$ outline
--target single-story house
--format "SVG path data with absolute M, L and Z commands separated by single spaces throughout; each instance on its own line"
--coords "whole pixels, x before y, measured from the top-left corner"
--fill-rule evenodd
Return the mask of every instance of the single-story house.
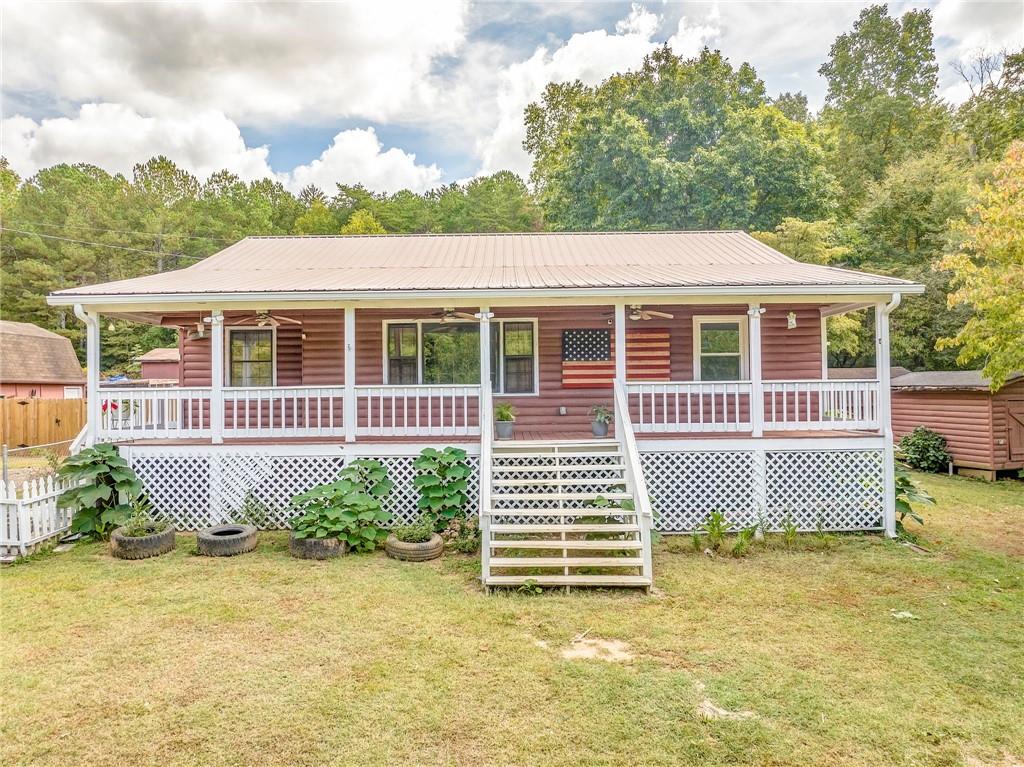
M 924 289 L 906 280 L 794 261 L 741 231 L 249 237 L 187 269 L 55 292 L 49 303 L 72 307 L 87 327 L 90 391 L 96 392 L 103 315 L 177 328 L 182 349 L 180 386 L 155 389 L 105 389 L 91 400 L 87 439 L 115 441 L 140 476 L 156 509 L 183 529 L 231 518 L 248 496 L 265 505 L 271 525 L 287 526 L 290 496 L 333 477 L 342 463 L 363 455 L 384 461 L 397 485 L 387 504 L 398 522 L 417 517 L 413 461 L 422 448 L 456 445 L 467 449 L 474 473 L 469 489 L 472 511 L 480 513 L 483 582 L 487 587 L 520 583 L 651 585 L 650 529 L 673 533 L 697 530 L 712 511 L 722 511 L 735 525 L 779 529 L 791 521 L 802 529 L 895 531 L 889 389 L 888 316 L 904 296 Z M 866 380 L 827 380 L 823 370 L 823 318 L 873 307 L 879 375 Z M 510 404 L 518 411 L 513 440 L 495 440 L 495 405 Z M 591 409 L 602 404 L 614 414 L 608 438 L 591 436 Z
M 154 348 L 135 358 L 140 365 L 140 379 L 147 382 L 151 385 L 170 385 L 177 384 L 180 380 L 180 351 L 178 347 L 169 348 Z
M 86 378 L 70 340 L 58 334 L 29 323 L 0 320 L 0 396 L 7 398 L 45 398 L 50 399 L 83 398 Z
M 894 437 L 898 440 L 918 426 L 924 426 L 945 436 L 955 469 L 962 474 L 994 480 L 1000 472 L 1024 469 L 1024 373 L 1013 374 L 997 392 L 991 392 L 991 381 L 978 371 L 928 371 L 904 374 L 892 381 L 892 417 Z

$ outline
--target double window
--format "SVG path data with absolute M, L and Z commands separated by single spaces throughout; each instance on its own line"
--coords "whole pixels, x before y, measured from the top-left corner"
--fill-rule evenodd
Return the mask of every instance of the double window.
M 745 380 L 748 374 L 747 359 L 746 317 L 734 316 L 696 316 L 693 321 L 694 345 L 694 380 L 713 381 L 734 381 Z
M 257 387 L 274 385 L 274 330 L 269 328 L 228 328 L 228 386 L 237 387 Z
M 386 383 L 396 385 L 439 384 L 445 385 L 478 384 L 480 379 L 480 324 L 473 322 L 448 322 L 411 321 L 385 323 L 386 359 L 385 363 Z M 491 385 L 494 393 L 515 394 L 536 393 L 536 322 L 532 320 L 492 320 L 490 324 L 491 340 Z

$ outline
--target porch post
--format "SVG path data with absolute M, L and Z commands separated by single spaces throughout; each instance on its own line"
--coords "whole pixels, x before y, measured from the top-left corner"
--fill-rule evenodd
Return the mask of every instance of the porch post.
M 345 345 L 343 417 L 346 442 L 356 442 L 356 435 L 358 414 L 356 396 L 356 335 L 355 308 L 351 305 L 345 305 L 344 310 L 344 341 Z
M 492 315 L 488 306 L 481 306 L 479 312 L 480 393 L 478 400 L 478 413 L 480 432 L 479 494 L 478 523 L 481 536 L 481 578 L 486 590 L 490 575 L 490 526 L 492 459 L 492 428 L 491 344 L 490 321 Z
M 614 313 L 615 329 L 614 333 L 615 343 L 615 377 L 618 383 L 625 389 L 627 374 L 626 340 L 626 324 L 625 303 L 617 302 L 614 306 Z
M 875 303 L 876 358 L 876 377 L 878 381 L 878 418 L 884 446 L 883 489 L 884 527 L 886 536 L 892 538 L 896 536 L 895 490 L 893 433 L 891 423 L 891 389 L 889 315 L 900 303 L 901 295 L 896 293 L 889 304 Z
M 750 408 L 750 414 L 753 438 L 759 438 L 763 436 L 764 418 L 764 401 L 762 375 L 761 316 L 765 310 L 756 303 L 749 303 L 748 308 L 748 337 L 750 364 L 749 378 L 751 382 Z
M 87 401 L 86 446 L 91 446 L 96 443 L 99 432 L 101 413 L 101 407 L 99 391 L 100 371 L 100 336 L 99 317 L 98 313 L 85 311 L 81 305 L 75 304 L 74 313 L 86 326 Z
M 211 313 L 211 390 L 210 407 L 211 435 L 213 444 L 222 444 L 225 414 L 223 393 L 225 372 L 224 353 L 224 319 L 222 310 L 214 309 Z

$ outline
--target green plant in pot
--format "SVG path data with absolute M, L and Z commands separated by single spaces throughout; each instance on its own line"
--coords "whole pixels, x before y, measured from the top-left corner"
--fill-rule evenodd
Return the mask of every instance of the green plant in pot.
M 596 404 L 590 410 L 592 432 L 595 437 L 605 437 L 608 435 L 609 425 L 612 421 L 613 415 L 611 408 L 604 404 Z
M 369 459 L 357 459 L 345 466 L 340 473 L 338 481 L 316 487 L 293 498 L 292 503 L 300 514 L 291 521 L 292 531 L 289 548 L 294 557 L 311 559 L 323 559 L 338 556 L 350 550 L 371 551 L 388 536 L 384 525 L 390 520 L 391 514 L 382 508 L 382 503 L 393 487 L 386 468 L 380 461 Z
M 121 559 L 135 560 L 153 557 L 172 551 L 175 547 L 175 532 L 173 527 L 167 520 L 155 520 L 151 513 L 151 504 L 144 498 L 136 498 L 129 503 L 131 511 L 126 523 L 112 532 L 110 539 L 111 554 L 115 557 Z
M 71 526 L 71 532 L 97 539 L 107 539 L 113 530 L 127 522 L 133 511 L 132 501 L 140 498 L 143 489 L 141 482 L 126 460 L 122 458 L 116 446 L 107 443 L 84 449 L 75 455 L 68 457 L 58 471 L 59 478 L 75 484 L 60 499 L 60 504 L 72 506 L 76 509 Z
M 496 403 L 494 410 L 495 426 L 495 433 L 496 439 L 503 440 L 509 440 L 513 438 L 514 430 L 514 424 L 517 413 L 516 409 L 510 402 Z

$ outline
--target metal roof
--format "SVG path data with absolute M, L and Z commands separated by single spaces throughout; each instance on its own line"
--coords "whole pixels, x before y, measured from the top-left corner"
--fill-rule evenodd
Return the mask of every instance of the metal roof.
M 740 231 L 674 232 L 540 233 L 279 237 L 248 237 L 188 268 L 155 275 L 59 291 L 50 298 L 56 303 L 73 303 L 75 299 L 121 296 L 156 296 L 351 292 L 372 294 L 387 291 L 500 291 L 578 289 L 590 290 L 735 287 L 806 288 L 862 287 L 871 294 L 895 290 L 920 293 L 921 287 L 905 280 L 795 261 Z
M 86 379 L 70 340 L 58 334 L 29 323 L 0 320 L 0 380 L 7 382 L 36 383 L 81 383 Z
M 904 390 L 921 390 L 925 389 L 946 390 L 990 390 L 991 380 L 983 375 L 980 370 L 969 370 L 967 371 L 931 371 L 913 372 L 904 375 L 892 382 L 892 388 Z M 1007 376 L 1007 384 L 1012 383 L 1024 377 L 1024 373 L 1018 372 Z
M 175 347 L 170 348 L 158 347 L 148 351 L 141 355 L 134 358 L 135 361 L 142 362 L 180 362 L 180 356 L 179 349 Z

